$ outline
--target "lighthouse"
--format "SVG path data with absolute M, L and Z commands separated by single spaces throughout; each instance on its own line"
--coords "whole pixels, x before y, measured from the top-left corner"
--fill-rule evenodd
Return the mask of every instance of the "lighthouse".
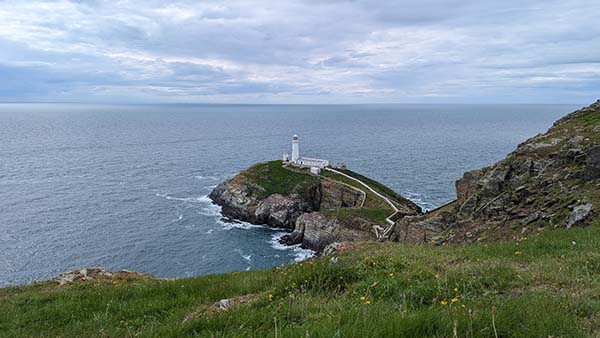
M 293 163 L 297 163 L 300 157 L 299 152 L 299 139 L 298 135 L 294 134 L 292 140 L 292 151 L 291 160 Z
M 300 156 L 299 149 L 299 138 L 297 134 L 294 134 L 292 138 L 292 153 L 290 158 L 288 154 L 283 154 L 283 163 L 290 164 L 299 167 L 310 167 L 312 173 L 317 173 L 312 169 L 321 169 L 329 166 L 330 164 L 328 160 L 319 159 Z

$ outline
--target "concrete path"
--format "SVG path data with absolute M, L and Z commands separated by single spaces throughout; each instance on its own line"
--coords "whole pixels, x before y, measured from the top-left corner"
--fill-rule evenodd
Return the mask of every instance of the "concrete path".
M 383 200 L 388 204 L 389 204 L 394 211 L 395 212 L 384 220 L 389 224 L 389 227 L 383 231 L 383 232 L 380 236 L 378 229 L 374 229 L 378 238 L 383 238 L 389 235 L 395 223 L 395 222 L 390 219 L 399 211 L 397 207 L 386 197 L 376 191 L 368 185 L 360 180 L 339 171 L 331 168 L 326 167 L 324 169 L 335 173 L 357 182 L 365 187 L 374 194 Z
M 362 197 L 362 200 L 360 204 L 360 208 L 364 207 L 366 200 L 367 195 L 365 191 L 349 184 L 344 182 L 332 179 L 324 176 L 319 176 L 323 179 L 328 180 L 347 187 L 352 190 L 354 190 L 360 193 Z M 296 172 L 303 174 L 308 174 L 304 171 L 302 171 L 284 164 L 282 167 L 288 170 Z

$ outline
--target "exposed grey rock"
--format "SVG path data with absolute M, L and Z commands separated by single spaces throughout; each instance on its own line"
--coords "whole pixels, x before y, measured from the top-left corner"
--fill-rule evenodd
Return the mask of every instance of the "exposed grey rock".
M 322 255 L 327 256 L 337 252 L 338 248 L 341 247 L 342 243 L 338 242 L 333 242 L 325 247 L 322 253 Z
M 149 279 L 153 278 L 151 275 L 132 271 L 124 270 L 114 272 L 101 268 L 85 268 L 71 271 L 62 274 L 51 280 L 57 282 L 61 285 L 70 284 L 76 282 L 83 282 L 100 281 L 120 279 L 128 279 L 132 278 L 139 279 Z
M 300 198 L 294 196 L 290 197 L 283 196 L 279 194 L 273 194 L 259 203 L 255 213 L 257 222 L 268 224 L 276 227 L 293 228 L 297 218 L 304 212 L 312 210 L 312 206 L 308 203 Z
M 346 224 L 335 218 L 329 218 L 319 212 L 303 213 L 297 220 L 294 231 L 290 234 L 283 237 L 282 242 L 286 244 L 302 244 L 302 246 L 319 252 L 323 251 L 328 245 L 335 242 L 352 241 L 361 241 L 374 239 L 374 235 L 370 233 L 371 223 L 359 219 L 353 220 L 357 224 Z
M 233 302 L 229 299 L 222 299 L 212 305 L 221 311 L 225 311 L 228 310 L 232 303 Z
M 527 225 L 536 221 L 540 218 L 540 212 L 534 212 L 531 214 L 526 218 L 522 221 L 523 226 L 524 225 Z
M 227 218 L 240 220 L 256 224 L 265 224 L 273 226 L 293 229 L 296 219 L 304 212 L 308 212 L 318 210 L 320 201 L 320 191 L 318 186 L 313 187 L 306 196 L 295 195 L 285 196 L 278 194 L 274 194 L 262 199 L 252 195 L 248 196 L 247 189 L 242 185 L 238 185 L 230 184 L 230 179 L 219 184 L 209 195 L 212 201 L 222 207 L 222 214 Z
M 590 149 L 586 152 L 586 163 L 584 171 L 584 177 L 586 181 L 589 181 L 600 177 L 600 146 L 597 146 Z
M 569 228 L 575 225 L 579 225 L 583 223 L 585 220 L 590 214 L 592 210 L 592 205 L 590 204 L 582 204 L 584 205 L 579 205 L 573 208 L 573 210 L 567 220 L 567 222 L 566 227 Z

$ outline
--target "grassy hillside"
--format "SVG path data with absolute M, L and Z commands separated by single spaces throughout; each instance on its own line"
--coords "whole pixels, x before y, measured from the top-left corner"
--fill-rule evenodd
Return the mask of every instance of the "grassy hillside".
M 93 282 L 77 282 L 63 287 L 50 282 L 27 286 L 0 289 L 0 335 L 7 337 L 134 337 L 381 337 L 385 336 L 406 337 L 595 337 L 600 335 L 600 229 L 599 221 L 591 227 L 546 231 L 533 238 L 495 243 L 445 247 L 401 245 L 390 243 L 365 243 L 331 257 L 318 258 L 288 266 L 268 270 L 216 275 L 170 281 L 162 280 L 122 279 Z M 212 304 L 224 298 L 232 299 L 230 308 L 224 312 Z
M 344 173 L 350 176 L 360 180 L 365 183 L 371 187 L 379 193 L 387 197 L 394 203 L 398 205 L 401 205 L 407 202 L 408 200 L 390 188 L 381 183 L 371 179 L 365 176 L 355 172 L 348 169 L 338 169 L 339 171 Z

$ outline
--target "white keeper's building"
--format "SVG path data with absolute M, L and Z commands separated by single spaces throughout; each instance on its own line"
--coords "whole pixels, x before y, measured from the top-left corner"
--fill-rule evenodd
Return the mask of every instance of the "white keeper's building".
M 311 173 L 318 174 L 320 170 L 328 166 L 330 166 L 330 162 L 327 160 L 300 156 L 299 149 L 299 139 L 298 135 L 293 135 L 292 140 L 292 154 L 290 158 L 288 154 L 283 154 L 283 161 L 289 163 L 293 165 L 304 167 L 311 167 Z

